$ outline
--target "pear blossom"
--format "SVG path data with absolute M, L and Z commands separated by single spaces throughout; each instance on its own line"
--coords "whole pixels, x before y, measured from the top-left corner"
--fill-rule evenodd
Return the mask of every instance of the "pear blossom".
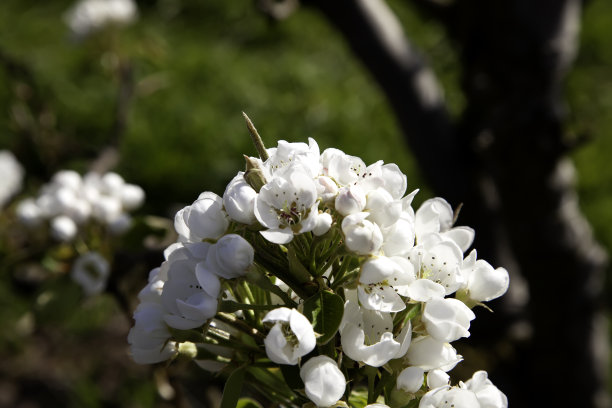
M 346 379 L 334 360 L 327 356 L 322 355 L 311 358 L 300 368 L 300 376 L 304 383 L 306 396 L 318 407 L 328 407 L 338 402 L 345 392 L 346 384 Z
M 227 234 L 222 237 L 214 244 L 209 247 L 205 261 L 198 265 L 198 269 L 206 269 L 220 277 L 228 279 L 244 276 L 253 262 L 254 256 L 254 248 L 242 237 L 235 234 Z
M 280 140 L 276 148 L 270 148 L 266 150 L 270 158 L 264 162 L 264 166 L 272 176 L 277 172 L 283 171 L 287 167 L 295 165 L 300 165 L 308 176 L 312 178 L 320 174 L 320 155 L 319 146 L 313 138 L 308 138 L 308 145 L 300 142 L 292 143 Z
M 0 150 L 0 174 L 2 174 L 2 178 L 0 181 L 0 209 L 17 193 L 21 190 L 24 176 L 24 169 L 11 152 L 7 150 Z
M 165 311 L 162 305 L 157 302 L 144 302 L 139 304 L 133 315 L 136 324 L 131 328 L 128 334 L 128 342 L 130 345 L 130 353 L 133 360 L 139 364 L 151 364 L 166 361 L 177 353 L 175 342 L 169 340 L 171 336 L 163 318 Z
M 248 184 L 244 177 L 244 172 L 239 172 L 230 182 L 227 186 L 223 195 L 223 205 L 225 210 L 231 219 L 238 222 L 249 225 L 253 224 L 257 221 L 254 212 L 254 203 L 258 193 Z
M 353 252 L 360 255 L 365 255 L 378 253 L 383 243 L 383 237 L 380 228 L 375 224 L 366 219 L 370 213 L 360 212 L 345 217 L 342 222 L 341 226 L 345 239 L 345 244 L 348 249 Z
M 483 302 L 492 300 L 502 295 L 507 291 L 509 284 L 509 275 L 506 269 L 502 267 L 494 268 L 487 262 L 481 259 L 476 260 L 476 252 L 474 249 L 463 262 L 462 273 L 465 278 L 465 284 L 464 288 L 467 298 L 476 302 Z
M 367 260 L 361 265 L 358 290 L 359 299 L 363 307 L 372 310 L 378 310 L 384 312 L 397 312 L 403 310 L 406 306 L 404 301 L 399 295 L 407 296 L 409 294 L 408 287 L 416 278 L 413 266 L 409 261 L 404 258 L 398 257 L 387 257 L 381 256 L 371 258 Z
M 256 200 L 254 210 L 257 220 L 268 229 L 260 232 L 268 241 L 278 244 L 286 244 L 293 239 L 294 234 L 299 234 L 313 230 L 316 225 L 316 218 L 318 214 L 317 189 L 314 180 L 305 173 L 302 167 L 296 164 L 278 172 L 269 182 L 262 187 Z
M 450 381 L 450 377 L 444 370 L 438 369 L 433 369 L 428 372 L 427 377 L 427 386 L 431 389 L 440 387 L 448 385 Z
M 345 216 L 361 212 L 364 208 L 367 202 L 365 193 L 359 186 L 351 185 L 340 189 L 335 199 L 335 208 L 341 215 Z
M 176 213 L 174 225 L 180 240 L 188 242 L 197 242 L 206 239 L 218 239 L 225 233 L 229 225 L 229 220 L 227 215 L 223 209 L 223 201 L 221 197 L 211 192 L 203 192 L 193 204 L 185 207 Z
M 444 386 L 432 390 L 425 394 L 421 400 L 418 408 L 482 408 L 475 394 L 471 391 L 466 389 L 455 387 Z
M 451 342 L 463 337 L 468 337 L 470 334 L 468 330 L 470 325 L 470 321 L 475 318 L 475 314 L 462 301 L 452 298 L 442 298 L 440 299 L 433 299 L 426 303 L 422 316 L 422 320 L 428 333 L 435 339 L 447 342 Z
M 333 222 L 332 216 L 329 213 L 323 212 L 318 214 L 316 218 L 316 222 L 315 226 L 312 231 L 315 236 L 319 236 L 323 235 L 329 231 Z
M 75 237 L 78 230 L 76 225 L 74 221 L 69 217 L 65 215 L 59 215 L 51 220 L 50 229 L 51 227 L 51 235 L 59 241 L 66 242 L 72 241 Z
M 283 364 L 294 365 L 298 363 L 298 359 L 312 351 L 316 344 L 316 339 L 313 328 L 309 320 L 297 310 L 281 307 L 268 312 L 262 320 L 263 323 L 271 323 L 273 325 L 269 333 L 264 340 L 265 348 L 269 359 L 278 364 Z
M 105 289 L 110 272 L 110 266 L 107 260 L 100 254 L 94 251 L 90 251 L 78 257 L 72 266 L 71 275 L 72 279 L 80 285 L 88 296 L 94 295 L 100 293 Z
M 423 238 L 416 246 L 411 249 L 407 257 L 413 264 L 417 273 L 418 278 L 428 279 L 443 286 L 446 295 L 452 294 L 464 285 L 464 278 L 461 272 L 463 260 L 463 254 L 461 250 L 454 241 L 444 239 L 439 233 L 430 233 Z
M 469 390 L 475 393 L 481 408 L 508 408 L 508 400 L 504 393 L 499 390 L 488 378 L 488 375 L 486 371 L 478 371 L 473 374 L 471 379 L 465 382 L 464 387 Z
M 16 213 L 17 217 L 20 222 L 28 227 L 35 227 L 41 224 L 44 220 L 44 216 L 41 209 L 33 198 L 27 198 L 17 204 Z
M 367 201 L 364 211 L 368 211 L 370 213 L 369 220 L 374 222 L 382 228 L 391 226 L 396 223 L 402 214 L 403 207 L 402 205 L 402 201 L 392 198 L 394 197 L 385 189 L 380 187 L 370 191 L 367 195 Z
M 397 378 L 397 388 L 410 393 L 415 393 L 420 390 L 423 384 L 424 378 L 424 371 L 422 368 L 414 366 L 410 366 L 403 369 L 400 373 Z
M 456 350 L 448 343 L 435 339 L 430 336 L 421 336 L 414 339 L 411 344 L 406 355 L 407 362 L 411 365 L 420 367 L 427 372 L 434 369 L 440 369 L 446 372 L 451 370 L 462 360 L 462 356 L 457 354 Z
M 137 8 L 133 0 L 82 0 L 77 3 L 65 14 L 64 19 L 71 30 L 76 36 L 81 37 L 85 36 L 106 26 L 112 24 L 124 25 L 133 22 L 137 16 Z
M 343 318 L 340 326 L 341 342 L 344 353 L 352 359 L 374 367 L 379 367 L 394 359 L 403 357 L 409 348 L 411 340 L 411 326 L 409 321 L 395 337 L 393 333 L 393 320 L 390 314 L 371 310 L 360 307 L 353 292 L 348 292 Z
M 217 311 L 219 294 L 216 289 L 221 285 L 210 284 L 206 287 L 202 287 L 195 272 L 196 266 L 207 253 L 211 244 L 203 243 L 190 244 L 174 251 L 162 269 L 167 268 L 167 280 L 164 284 L 161 299 L 162 304 L 167 312 L 164 316 L 165 322 L 172 327 L 183 330 L 199 327 L 214 316 Z

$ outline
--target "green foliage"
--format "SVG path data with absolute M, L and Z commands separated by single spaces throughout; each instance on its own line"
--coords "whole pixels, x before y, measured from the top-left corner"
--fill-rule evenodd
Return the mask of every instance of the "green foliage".
M 339 296 L 331 292 L 321 291 L 304 301 L 304 305 L 303 314 L 313 323 L 314 331 L 322 335 L 317 340 L 317 344 L 323 345 L 330 341 L 335 335 L 339 327 L 342 320 L 344 309 L 344 300 Z

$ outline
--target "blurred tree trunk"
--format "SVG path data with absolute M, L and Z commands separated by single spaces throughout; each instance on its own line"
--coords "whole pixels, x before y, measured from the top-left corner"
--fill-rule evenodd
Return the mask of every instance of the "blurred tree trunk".
M 436 193 L 448 199 L 453 206 L 464 203 L 459 223 L 473 226 L 477 232 L 475 245 L 481 258 L 487 259 L 495 266 L 505 265 L 511 272 L 511 291 L 493 306 L 496 315 L 486 316 L 481 312 L 474 323 L 473 340 L 486 344 L 497 353 L 491 375 L 494 381 L 509 397 L 512 407 L 562 406 L 608 407 L 607 385 L 608 341 L 601 299 L 607 257 L 594 239 L 590 228 L 578 207 L 573 178 L 573 165 L 566 155 L 571 146 L 563 127 L 562 81 L 574 58 L 582 3 L 578 0 L 463 0 L 444 5 L 433 0 L 413 0 L 422 10 L 439 19 L 460 51 L 462 80 L 468 106 L 456 123 L 449 116 L 432 72 L 405 37 L 397 19 L 382 0 L 307 0 L 306 4 L 318 8 L 339 31 L 385 93 L 424 175 Z

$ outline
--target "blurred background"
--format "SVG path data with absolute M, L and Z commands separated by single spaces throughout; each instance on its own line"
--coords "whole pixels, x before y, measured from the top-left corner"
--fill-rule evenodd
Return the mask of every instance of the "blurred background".
M 322 148 L 337 147 L 370 163 L 379 160 L 396 163 L 408 176 L 409 190 L 420 188 L 414 206 L 433 196 L 384 95 L 333 27 L 312 7 L 298 7 L 284 19 L 271 18 L 252 1 L 172 0 L 138 0 L 138 18 L 129 25 L 108 27 L 88 34 L 72 32 L 65 21 L 73 1 L 1 0 L 0 13 L 0 149 L 11 150 L 26 170 L 23 188 L 15 200 L 2 210 L 0 265 L 0 407 L 123 407 L 206 406 L 215 400 L 215 390 L 204 385 L 223 381 L 207 377 L 189 365 L 176 364 L 168 368 L 135 365 L 128 356 L 126 339 L 138 290 L 145 284 L 148 270 L 161 260 L 161 250 L 168 239 L 162 218 L 172 219 L 176 210 L 191 203 L 202 190 L 222 194 L 227 183 L 244 165 L 242 154 L 255 155 L 241 113 L 246 111 L 270 148 L 277 140 L 302 141 L 313 136 Z M 31 245 L 14 220 L 14 207 L 19 197 L 32 195 L 60 169 L 89 170 L 93 164 L 114 170 L 146 191 L 146 202 L 135 216 L 136 229 L 116 242 L 124 257 L 125 277 L 113 292 L 87 299 L 70 279 L 50 279 L 62 275 L 61 253 L 35 255 L 43 267 L 23 266 L 23 259 L 8 251 Z M 583 6 L 578 54 L 563 84 L 567 110 L 564 127 L 581 142 L 569 152 L 577 167 L 577 188 L 581 207 L 601 245 L 612 254 L 612 137 L 612 4 L 604 0 L 590 0 Z M 411 1 L 392 0 L 387 2 L 401 22 L 406 36 L 418 47 L 440 82 L 450 116 L 457 119 L 467 106 L 460 82 L 459 54 L 439 22 L 419 13 Z M 157 225 L 144 215 L 159 217 Z M 612 295 L 608 285 L 604 297 Z

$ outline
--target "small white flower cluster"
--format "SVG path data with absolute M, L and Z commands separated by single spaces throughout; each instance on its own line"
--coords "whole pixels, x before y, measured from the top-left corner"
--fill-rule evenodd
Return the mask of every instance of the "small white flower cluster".
M 253 344 L 238 345 L 240 337 L 220 325 L 218 319 L 235 328 L 252 327 L 247 333 L 272 364 L 298 366 L 303 388 L 293 391 L 322 408 L 339 403 L 353 386 L 344 373 L 361 374 L 364 367 L 389 372 L 396 376 L 396 392 L 403 392 L 411 398 L 421 398 L 420 407 L 441 407 L 453 400 L 456 407 L 507 407 L 505 396 L 480 372 L 460 387 L 450 387 L 447 372 L 463 359 L 449 343 L 469 335 L 470 322 L 476 317 L 470 308 L 503 295 L 508 287 L 508 272 L 477 258 L 475 249 L 465 255 L 474 240 L 473 228 L 453 226 L 455 214 L 444 198 L 426 200 L 415 213 L 411 205 L 416 190 L 406 196 L 407 179 L 397 166 L 380 161 L 368 166 L 359 158 L 332 148 L 320 152 L 317 142 L 310 138 L 308 144 L 280 141 L 277 148 L 267 149 L 263 159 L 247 157 L 247 169 L 230 181 L 222 197 L 210 192 L 202 193 L 194 203 L 178 212 L 174 224 L 180 240 L 166 251 L 166 261 L 149 276 L 149 284 L 140 294 L 141 303 L 134 315 L 136 323 L 129 336 L 132 354 L 138 363 L 162 362 L 181 351 L 173 330 L 197 330 L 202 339 L 197 359 L 220 363 L 225 369 L 241 357 L 238 351 L 228 352 L 228 343 L 253 350 Z M 215 358 L 215 347 L 225 350 Z
M 65 14 L 64 18 L 69 27 L 74 34 L 80 37 L 85 36 L 106 26 L 111 24 L 124 25 L 131 23 L 136 20 L 138 13 L 137 7 L 133 0 L 82 0 L 77 3 Z
M 11 198 L 21 190 L 24 176 L 24 169 L 11 152 L 7 150 L 0 150 L 0 174 L 3 176 L 0 180 L 0 208 L 5 206 Z
M 71 242 L 77 235 L 80 227 L 93 220 L 104 225 L 113 233 L 120 234 L 126 231 L 131 225 L 131 218 L 127 212 L 137 209 L 143 204 L 145 196 L 143 189 L 137 185 L 126 183 L 122 177 L 112 171 L 102 175 L 95 173 L 89 173 L 82 177 L 79 173 L 71 170 L 63 170 L 56 173 L 50 182 L 41 188 L 36 198 L 27 198 L 19 203 L 16 210 L 18 218 L 22 223 L 29 227 L 37 227 L 49 220 L 51 235 L 60 242 Z

